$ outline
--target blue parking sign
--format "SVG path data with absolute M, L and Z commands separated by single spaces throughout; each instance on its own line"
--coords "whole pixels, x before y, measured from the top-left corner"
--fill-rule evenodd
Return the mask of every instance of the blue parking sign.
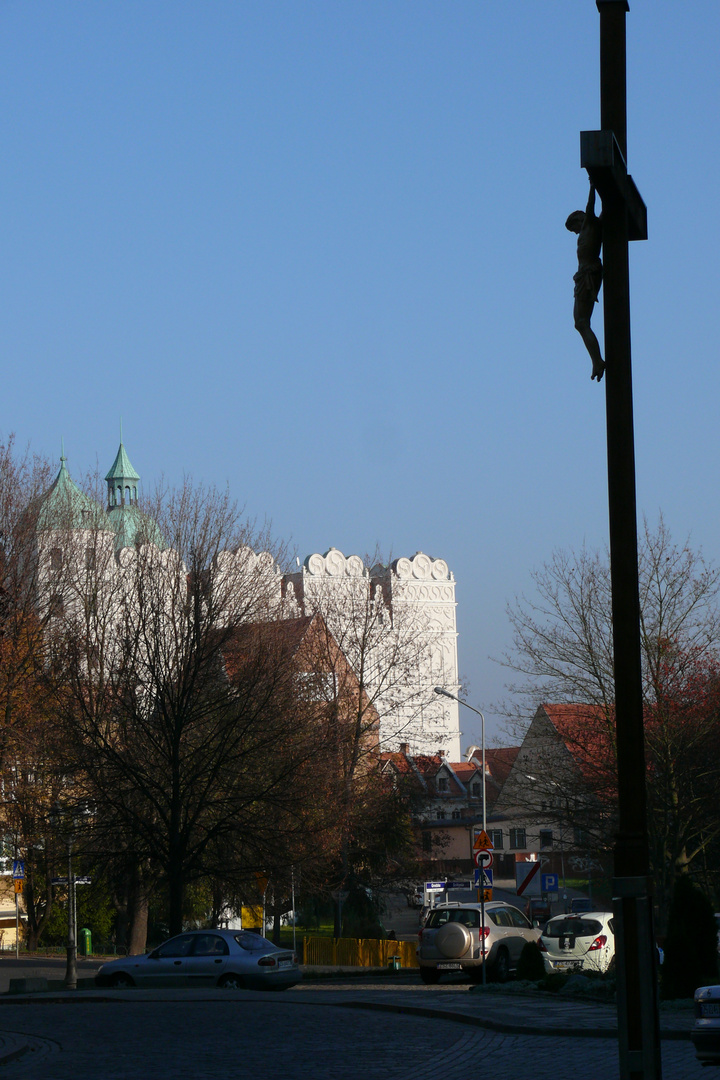
M 557 874 L 543 874 L 541 877 L 541 889 L 543 893 L 557 892 L 559 887 L 559 879 Z

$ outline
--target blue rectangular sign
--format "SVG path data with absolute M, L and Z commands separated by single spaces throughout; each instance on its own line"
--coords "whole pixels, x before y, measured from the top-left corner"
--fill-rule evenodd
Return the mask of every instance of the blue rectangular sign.
M 559 880 L 557 874 L 543 874 L 541 877 L 541 890 L 543 893 L 550 892 L 557 892 L 559 887 Z
M 474 882 L 476 887 L 488 889 L 493 887 L 493 873 L 492 869 L 481 870 L 480 868 L 476 868 Z
M 20 880 L 24 879 L 24 861 L 17 859 L 13 861 L 13 868 L 12 875 L 13 879 Z

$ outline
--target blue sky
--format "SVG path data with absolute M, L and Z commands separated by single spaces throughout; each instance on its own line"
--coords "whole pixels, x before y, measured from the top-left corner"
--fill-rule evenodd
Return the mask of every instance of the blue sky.
M 575 239 L 563 228 L 567 213 L 585 204 L 588 182 L 579 167 L 579 131 L 599 127 L 599 18 L 594 0 L 407 0 L 102 0 L 0 0 L 1 262 L 3 390 L 0 400 L 0 431 L 57 458 L 62 437 L 72 473 L 111 466 L 122 420 L 126 448 L 143 481 L 195 479 L 229 486 L 251 517 L 268 518 L 301 557 L 333 545 L 345 551 L 445 557 L 457 579 L 460 666 L 473 704 L 486 710 L 489 742 L 497 741 L 506 673 L 490 660 L 510 644 L 505 603 L 531 588 L 530 573 L 558 548 L 603 547 L 608 539 L 604 391 L 590 380 L 590 362 L 571 322 Z M 638 508 L 653 521 L 661 510 L 672 533 L 717 559 L 718 351 L 712 313 L 717 306 L 720 4 L 715 0 L 631 0 L 628 29 L 628 165 L 648 206 L 650 240 L 630 247 Z M 479 737 L 470 713 L 463 744 Z

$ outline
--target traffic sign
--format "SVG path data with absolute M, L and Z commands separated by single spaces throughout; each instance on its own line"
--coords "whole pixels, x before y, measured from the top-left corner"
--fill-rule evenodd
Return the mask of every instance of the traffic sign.
M 13 862 L 13 868 L 12 875 L 13 879 L 24 879 L 24 861 L 16 858 Z
M 493 845 L 486 831 L 482 829 L 477 835 L 473 847 L 474 851 L 485 849 L 486 850 L 492 849 Z
M 485 849 L 480 849 L 473 852 L 473 856 L 476 867 L 484 869 L 489 869 L 493 864 L 493 855 L 492 851 Z
M 493 887 L 493 873 L 492 869 L 482 870 L 478 868 L 475 872 L 475 887 L 486 889 Z
M 493 893 L 492 888 L 483 890 L 483 898 L 484 902 L 492 901 Z
M 445 890 L 446 886 L 446 881 L 435 881 L 431 882 L 425 882 L 425 892 L 441 892 Z
M 541 874 L 541 889 L 543 893 L 557 892 L 559 887 L 559 880 L 557 874 Z
M 14 878 L 14 892 L 17 894 L 23 892 L 23 888 L 24 880 L 21 878 Z

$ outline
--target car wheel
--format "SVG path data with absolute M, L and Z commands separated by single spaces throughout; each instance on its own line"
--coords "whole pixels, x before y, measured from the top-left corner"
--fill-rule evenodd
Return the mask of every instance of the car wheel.
M 503 983 L 508 980 L 510 973 L 510 965 L 508 952 L 505 948 L 501 948 L 498 953 L 493 970 L 493 974 L 496 981 Z
M 421 979 L 424 984 L 435 984 L 439 981 L 440 973 L 436 968 L 420 967 L 420 973 Z
M 121 989 L 130 988 L 135 986 L 133 979 L 128 974 L 120 972 L 114 975 L 111 980 L 110 985 L 111 987 Z
M 244 980 L 240 976 L 233 973 L 228 973 L 221 978 L 218 984 L 219 987 L 224 989 L 235 990 L 243 989 L 244 985 Z

